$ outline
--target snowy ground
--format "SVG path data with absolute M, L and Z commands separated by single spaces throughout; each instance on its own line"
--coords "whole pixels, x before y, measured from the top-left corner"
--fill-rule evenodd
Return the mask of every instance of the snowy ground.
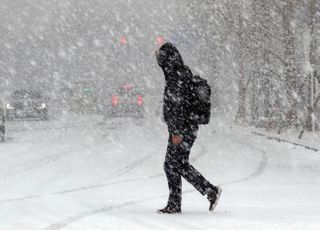
M 12 122 L 8 124 L 8 135 L 10 139 L 5 143 L 0 143 L 0 230 L 15 230 L 44 229 L 48 230 L 69 229 L 86 229 L 90 230 L 123 229 L 151 230 L 164 229 L 238 229 L 320 229 L 320 153 L 289 144 L 274 142 L 252 134 L 250 130 L 242 130 L 238 127 L 233 127 L 217 120 L 213 120 L 210 126 L 202 127 L 191 155 L 193 164 L 213 183 L 221 185 L 223 192 L 220 202 L 214 213 L 207 212 L 209 202 L 185 182 L 183 185 L 183 213 L 179 215 L 160 215 L 155 212 L 166 204 L 168 190 L 162 168 L 166 146 L 167 136 L 165 124 L 151 119 L 144 122 L 133 122 L 126 120 L 104 120 L 98 117 L 67 117 L 45 122 Z

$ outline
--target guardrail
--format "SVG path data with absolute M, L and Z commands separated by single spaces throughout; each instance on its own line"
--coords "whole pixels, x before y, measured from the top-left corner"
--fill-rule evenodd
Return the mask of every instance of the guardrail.
M 270 136 L 265 134 L 253 131 L 252 133 L 255 135 L 264 137 L 270 140 L 274 140 L 278 142 L 283 142 L 291 144 L 297 146 L 303 147 L 309 150 L 311 150 L 317 152 L 320 150 L 316 148 L 314 148 L 314 147 L 299 143 L 288 140 L 282 138 Z

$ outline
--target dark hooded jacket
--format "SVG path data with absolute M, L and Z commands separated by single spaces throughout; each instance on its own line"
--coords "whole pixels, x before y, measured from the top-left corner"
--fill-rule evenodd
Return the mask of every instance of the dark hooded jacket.
M 195 108 L 192 107 L 193 103 L 193 94 L 190 89 L 190 84 L 193 76 L 191 70 L 186 66 L 185 66 L 182 58 L 179 52 L 175 46 L 170 43 L 166 43 L 160 47 L 159 52 L 157 59 L 159 65 L 162 69 L 164 73 L 165 77 L 164 103 L 163 107 L 163 111 L 164 119 L 168 126 L 169 132 L 171 135 L 176 134 L 181 134 L 188 130 L 193 130 L 198 128 L 197 124 L 194 123 L 190 118 L 190 114 Z

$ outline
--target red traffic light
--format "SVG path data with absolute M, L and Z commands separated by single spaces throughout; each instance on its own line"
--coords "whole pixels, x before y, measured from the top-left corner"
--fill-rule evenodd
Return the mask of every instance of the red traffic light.
M 124 36 L 123 35 L 120 39 L 120 44 L 125 45 L 129 44 L 128 43 L 127 38 Z
M 164 43 L 164 38 L 162 36 L 158 36 L 156 39 L 156 43 L 158 47 L 162 46 Z

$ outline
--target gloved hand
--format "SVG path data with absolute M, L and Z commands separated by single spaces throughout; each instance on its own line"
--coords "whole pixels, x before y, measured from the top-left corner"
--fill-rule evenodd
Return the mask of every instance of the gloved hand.
M 180 145 L 182 143 L 183 137 L 182 135 L 173 135 L 172 137 L 172 141 L 174 145 Z

